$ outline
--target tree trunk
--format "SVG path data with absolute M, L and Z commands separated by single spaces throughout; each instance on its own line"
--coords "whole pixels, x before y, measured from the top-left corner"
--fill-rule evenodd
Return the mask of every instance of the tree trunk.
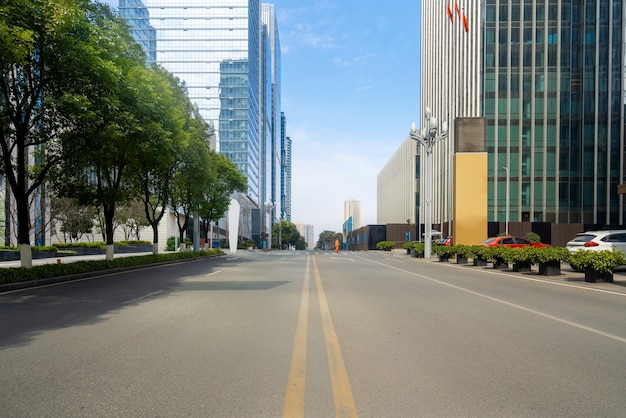
M 114 236 L 113 238 L 114 230 L 113 225 L 114 221 L 113 219 L 115 211 L 115 203 L 109 204 L 104 206 L 105 228 L 106 242 L 107 246 L 106 255 L 106 260 L 109 261 L 113 260 L 114 256 Z
M 158 225 L 156 224 L 152 224 L 151 222 L 151 224 L 153 231 L 153 248 L 152 253 L 155 255 L 159 254 L 158 253 Z
M 30 244 L 20 244 L 20 255 L 21 267 L 26 268 L 32 268 L 32 250 Z

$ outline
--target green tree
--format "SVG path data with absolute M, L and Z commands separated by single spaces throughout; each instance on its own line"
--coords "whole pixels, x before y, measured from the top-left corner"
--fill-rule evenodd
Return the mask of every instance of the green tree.
M 61 222 L 59 230 L 62 234 L 63 242 L 74 242 L 79 240 L 83 235 L 92 233 L 94 225 L 94 219 L 96 215 L 95 211 L 93 207 L 77 205 L 72 199 L 56 197 L 51 199 L 50 208 L 50 216 L 54 221 Z
M 139 101 L 137 111 L 142 122 L 142 128 L 137 135 L 143 137 L 138 143 L 142 157 L 135 161 L 132 171 L 137 195 L 143 203 L 146 218 L 153 231 L 153 253 L 158 255 L 158 226 L 172 198 L 172 178 L 182 158 L 182 153 L 189 139 L 189 132 L 185 129 L 191 116 L 192 108 L 184 87 L 178 79 L 163 69 L 157 67 L 153 67 L 143 72 L 144 78 L 140 93 L 143 98 Z
M 306 249 L 306 242 L 297 229 L 296 225 L 286 220 L 282 220 L 274 224 L 272 228 L 272 236 L 279 237 L 282 247 L 289 245 L 299 250 Z
M 139 200 L 126 202 L 124 205 L 119 205 L 116 209 L 116 223 L 120 225 L 124 233 L 124 239 L 128 241 L 134 238 L 140 241 L 140 234 L 142 229 L 150 225 L 145 215 L 145 208 L 143 202 Z
M 16 206 L 17 218 L 17 239 L 20 246 L 22 267 L 32 267 L 32 257 L 30 243 L 31 219 L 30 198 L 43 183 L 50 169 L 60 162 L 58 151 L 58 133 L 68 129 L 64 121 L 73 119 L 73 113 L 63 104 L 82 101 L 82 92 L 87 84 L 82 82 L 97 69 L 102 70 L 101 64 L 92 59 L 94 48 L 89 17 L 90 4 L 85 0 L 62 2 L 55 0 L 13 0 L 0 5 L 0 145 L 2 169 Z
M 184 234 L 188 221 L 194 214 L 198 214 L 202 207 L 203 199 L 210 176 L 209 155 L 208 139 L 207 128 L 206 124 L 199 119 L 191 119 L 191 134 L 189 142 L 183 153 L 182 159 L 175 172 L 172 182 L 172 197 L 171 206 L 174 210 L 178 225 L 180 242 L 184 242 Z
M 204 197 L 201 203 L 200 213 L 203 219 L 207 241 L 213 237 L 209 237 L 209 223 L 216 222 L 223 217 L 229 206 L 231 197 L 234 192 L 245 192 L 247 189 L 247 183 L 246 178 L 237 168 L 231 160 L 224 156 L 213 151 L 209 151 L 209 170 Z
M 141 143 L 146 137 L 140 132 L 143 128 L 140 101 L 145 97 L 138 93 L 142 88 L 146 70 L 144 53 L 139 45 L 132 38 L 125 23 L 114 16 L 108 7 L 97 3 L 90 8 L 89 18 L 94 29 L 91 36 L 93 61 L 97 63 L 91 68 L 92 74 L 83 89 L 82 101 L 67 104 L 75 116 L 73 130 L 62 133 L 64 166 L 57 176 L 57 186 L 61 194 L 75 197 L 79 203 L 99 207 L 103 216 L 108 260 L 113 259 L 114 252 L 113 239 L 116 206 L 131 199 L 134 195 L 129 179 L 138 159 L 143 158 Z
M 317 245 L 318 248 L 323 249 L 333 249 L 335 240 L 337 239 L 341 242 L 343 238 L 342 234 L 340 233 L 328 230 L 324 230 L 319 236 L 319 239 Z

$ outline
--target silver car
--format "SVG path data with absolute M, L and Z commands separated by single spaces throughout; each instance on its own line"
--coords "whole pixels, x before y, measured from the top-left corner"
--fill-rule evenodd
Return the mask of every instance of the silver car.
M 607 231 L 591 231 L 580 233 L 574 238 L 567 243 L 566 248 L 572 253 L 582 250 L 600 251 L 605 250 L 618 250 L 626 254 L 626 230 L 609 230 Z

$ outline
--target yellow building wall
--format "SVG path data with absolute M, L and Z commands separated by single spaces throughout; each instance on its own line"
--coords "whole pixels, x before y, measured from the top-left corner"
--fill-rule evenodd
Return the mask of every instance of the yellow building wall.
M 455 153 L 454 158 L 454 185 L 453 189 L 454 197 L 454 217 L 453 236 L 454 244 L 474 245 L 487 238 L 488 230 L 488 177 L 487 170 L 488 164 L 487 153 L 475 152 L 473 153 Z

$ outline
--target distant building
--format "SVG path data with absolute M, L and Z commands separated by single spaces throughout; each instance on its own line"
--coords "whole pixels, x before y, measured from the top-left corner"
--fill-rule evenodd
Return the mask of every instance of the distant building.
M 309 224 L 295 223 L 296 227 L 299 232 L 304 238 L 307 245 L 307 249 L 311 250 L 315 248 L 316 242 L 314 230 L 314 226 Z
M 351 218 L 352 218 L 352 226 L 353 230 L 359 229 L 361 226 L 361 208 L 360 201 L 351 199 L 344 201 L 344 222 Z
M 292 141 L 290 137 L 286 136 L 286 118 L 283 112 L 281 114 L 281 209 L 280 218 L 291 222 L 292 212 L 291 214 L 292 204 Z

